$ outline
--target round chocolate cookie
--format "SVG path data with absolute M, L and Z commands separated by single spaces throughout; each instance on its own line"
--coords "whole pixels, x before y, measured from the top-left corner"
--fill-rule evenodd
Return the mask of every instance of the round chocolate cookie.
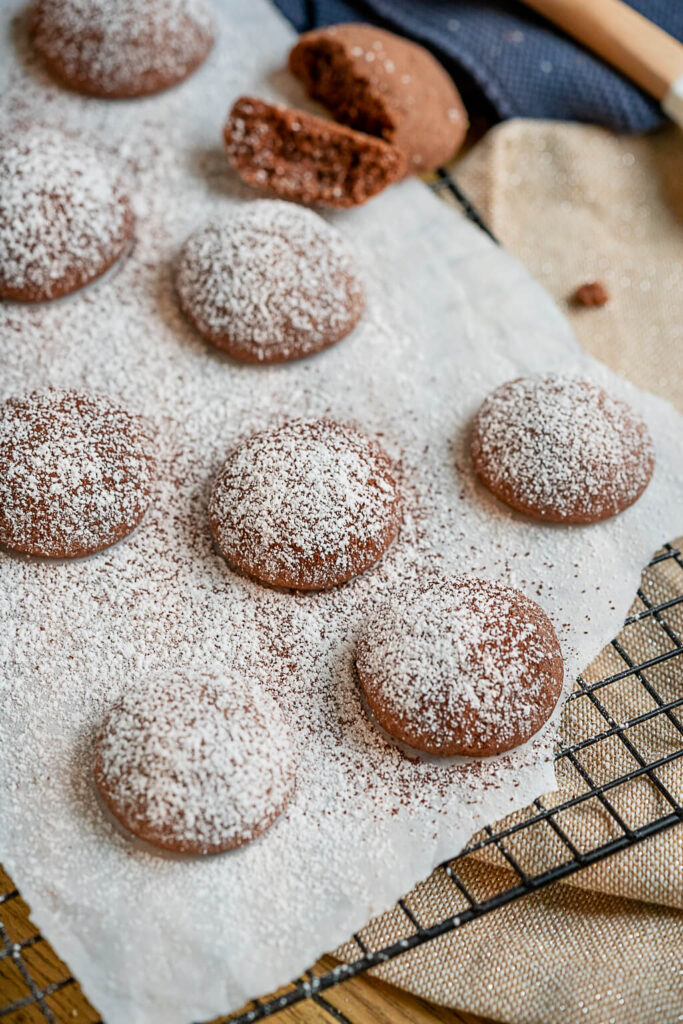
M 204 61 L 214 42 L 214 21 L 211 9 L 204 0 L 35 0 L 28 13 L 33 43 L 49 70 L 65 85 L 79 92 L 100 97 L 121 98 L 141 96 L 160 91 L 185 79 Z
M 40 127 L 0 134 L 0 297 L 22 301 L 39 301 L 61 297 L 98 278 L 119 258 L 132 239 L 134 222 L 129 200 L 123 191 L 116 171 L 89 146 L 56 130 Z
M 109 712 L 95 740 L 94 774 L 96 786 L 106 806 L 127 831 L 144 841 L 174 853 L 211 854 L 236 848 L 258 837 L 281 815 L 294 789 L 295 775 L 289 734 L 275 702 L 256 684 L 248 680 L 218 680 L 205 675 L 148 680 L 133 689 Z
M 483 401 L 474 421 L 470 450 L 475 471 L 487 488 L 505 504 L 536 519 L 569 524 L 593 523 L 615 515 L 635 502 L 649 484 L 655 464 L 654 448 L 646 425 L 626 403 L 613 397 L 591 381 L 555 374 L 515 379 L 499 387 Z
M 435 755 L 488 756 L 504 752 L 530 739 L 549 718 L 559 698 L 563 682 L 563 660 L 553 626 L 541 608 L 523 594 L 507 586 L 475 577 L 438 581 L 417 594 L 397 599 L 382 606 L 364 626 L 357 646 L 356 663 L 360 684 L 375 719 L 391 736 L 417 749 Z
M 392 33 L 366 24 L 339 24 L 305 33 L 290 53 L 289 69 L 301 79 L 309 95 L 324 104 L 339 121 L 357 130 L 383 138 L 403 152 L 406 159 L 406 173 L 432 170 L 451 159 L 462 144 L 468 127 L 467 114 L 455 85 L 440 63 L 424 48 Z
M 364 203 L 404 175 L 405 159 L 401 151 L 380 139 L 299 110 L 290 109 L 250 97 L 241 97 L 234 104 L 224 128 L 224 139 L 228 158 L 232 166 L 247 184 L 284 198 L 310 204 L 338 208 L 355 206 Z
M 365 571 L 383 555 L 398 533 L 400 518 L 400 496 L 389 459 L 379 445 L 351 428 L 326 420 L 293 420 L 276 429 L 255 434 L 237 447 L 228 457 L 214 485 L 209 508 L 210 523 L 217 545 L 231 565 L 268 584 L 302 590 L 321 590 L 341 584 Z
M 338 342 L 354 328 L 364 309 L 364 291 L 350 248 L 338 231 L 310 210 L 276 200 L 262 200 L 239 207 L 234 214 L 195 232 L 184 245 L 175 282 L 182 309 L 204 337 L 236 358 L 249 362 L 272 363 L 308 356 Z
M 154 465 L 153 447 L 145 422 L 102 396 L 52 389 L 11 398 L 0 404 L 0 543 L 12 550 L 38 556 L 68 558 L 89 555 L 115 543 L 134 531 L 149 505 Z

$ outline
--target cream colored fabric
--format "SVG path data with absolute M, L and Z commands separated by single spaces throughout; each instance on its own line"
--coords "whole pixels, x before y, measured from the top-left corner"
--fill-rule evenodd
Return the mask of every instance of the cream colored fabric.
M 471 197 L 504 247 L 515 254 L 561 305 L 586 349 L 621 375 L 683 407 L 683 131 L 674 127 L 645 138 L 618 137 L 597 127 L 513 120 L 491 131 L 453 170 L 458 182 Z M 596 277 L 605 283 L 613 299 L 602 309 L 575 309 L 566 301 L 577 286 Z
M 516 254 L 564 308 L 585 348 L 627 378 L 670 399 L 683 411 L 683 133 L 673 128 L 644 139 L 618 138 L 602 130 L 583 126 L 516 121 L 494 129 L 453 169 L 457 178 L 504 246 Z M 683 895 L 683 825 L 659 835 L 384 965 L 377 974 L 427 999 L 512 1024 L 672 1024 L 683 1020 Z M 584 697 L 568 702 L 563 719 L 563 740 L 574 744 L 657 707 L 639 680 L 628 677 L 595 691 L 604 712 Z M 619 644 L 636 663 L 673 649 L 674 635 L 683 636 L 683 605 L 666 611 L 671 637 L 649 616 L 623 629 Z M 444 871 L 438 871 L 406 897 L 409 906 L 424 927 L 455 913 L 466 904 Z M 619 829 L 595 797 L 560 816 L 560 823 L 580 851 L 594 847 L 618 835 Z M 535 874 L 568 857 L 549 825 L 542 823 L 509 839 L 506 845 L 526 871 Z M 632 828 L 667 812 L 666 802 L 650 779 L 642 777 L 606 794 L 614 807 Z M 598 786 L 638 766 L 638 760 L 615 735 L 585 748 L 578 756 L 583 767 Z M 496 851 L 460 862 L 457 869 L 470 891 L 480 899 L 515 883 L 501 854 Z M 683 738 L 667 715 L 659 715 L 627 731 L 629 738 L 648 763 L 681 747 Z M 652 604 L 668 601 L 683 591 L 683 569 L 670 560 L 646 571 L 641 589 Z M 414 930 L 398 907 L 370 924 L 361 934 L 369 948 L 376 949 Z M 683 658 L 654 665 L 645 676 L 665 702 L 683 696 Z M 576 308 L 567 300 L 577 286 L 594 278 L 604 281 L 612 298 L 604 308 Z M 558 773 L 559 791 L 543 798 L 546 806 L 556 805 L 586 788 L 575 768 L 561 760 Z M 588 684 L 625 669 L 627 663 L 609 646 L 583 674 Z M 682 759 L 659 769 L 655 775 L 677 801 L 683 801 Z M 359 948 L 351 942 L 337 952 L 342 958 L 355 959 Z M 633 615 L 648 607 L 636 598 Z M 523 820 L 532 809 L 509 820 Z

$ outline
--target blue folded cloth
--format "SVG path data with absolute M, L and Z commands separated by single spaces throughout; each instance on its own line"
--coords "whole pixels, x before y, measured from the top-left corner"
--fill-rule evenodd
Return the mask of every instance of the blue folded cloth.
M 443 63 L 459 85 L 471 115 L 483 108 L 485 114 L 500 119 L 519 117 L 572 120 L 599 124 L 621 132 L 646 132 L 658 126 L 665 119 L 658 104 L 619 73 L 524 6 L 513 0 L 332 0 L 274 0 L 299 31 L 336 22 L 370 21 L 410 37 L 428 46 Z M 683 0 L 630 0 L 630 5 L 677 38 L 683 41 Z

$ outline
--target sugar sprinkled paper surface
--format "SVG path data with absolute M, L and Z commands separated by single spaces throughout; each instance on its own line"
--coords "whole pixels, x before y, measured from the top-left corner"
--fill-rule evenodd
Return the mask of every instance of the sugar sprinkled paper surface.
M 159 476 L 150 510 L 132 538 L 92 558 L 73 563 L 41 562 L 0 554 L 0 857 L 32 907 L 34 919 L 69 965 L 108 1024 L 185 1024 L 224 1012 L 296 975 L 462 846 L 474 830 L 552 787 L 552 726 L 512 755 L 478 764 L 410 762 L 366 720 L 352 669 L 355 641 L 364 618 L 389 597 L 419 585 L 427 571 L 478 573 L 520 588 L 544 607 L 558 631 L 570 678 L 616 633 L 651 552 L 681 529 L 680 419 L 667 404 L 628 387 L 584 356 L 552 302 L 517 263 L 413 180 L 333 222 L 356 247 L 367 280 L 368 308 L 359 327 L 345 340 L 312 360 L 266 368 L 233 363 L 200 339 L 176 307 L 172 270 L 183 243 L 194 229 L 252 195 L 231 174 L 220 146 L 220 127 L 233 97 L 248 90 L 286 99 L 283 68 L 292 34 L 271 7 L 256 0 L 224 0 L 219 6 L 219 41 L 206 65 L 179 89 L 132 104 L 87 100 L 59 90 L 28 56 L 19 30 L 3 35 L 4 112 L 93 132 L 123 166 L 137 216 L 135 249 L 110 276 L 68 300 L 39 307 L 0 306 L 1 397 L 51 383 L 103 391 L 153 420 L 158 432 Z M 104 816 L 92 786 L 92 739 L 105 714 L 132 682 L 180 669 L 264 678 L 290 726 L 298 767 L 297 789 L 286 813 L 262 839 L 236 852 L 205 859 L 171 859 L 139 849 Z M 400 468 L 405 506 L 401 534 L 379 566 L 342 589 L 316 595 L 279 593 L 234 575 L 213 547 L 206 511 L 212 484 L 228 450 L 244 436 L 290 417 L 328 416 L 354 423 L 379 440 Z M 633 404 L 652 429 L 658 460 L 652 483 L 639 502 L 618 518 L 589 528 L 561 528 L 530 522 L 499 505 L 472 477 L 467 448 L 469 423 L 484 395 L 503 381 L 524 373 L 553 370 L 591 376 Z

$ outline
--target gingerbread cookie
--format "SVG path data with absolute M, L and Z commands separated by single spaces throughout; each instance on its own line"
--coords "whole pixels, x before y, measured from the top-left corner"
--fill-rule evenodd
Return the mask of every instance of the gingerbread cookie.
M 407 173 L 431 170 L 452 159 L 464 140 L 468 125 L 467 114 L 455 85 L 440 63 L 424 48 L 392 33 L 366 24 L 343 24 L 317 29 L 304 34 L 290 53 L 289 69 L 301 79 L 309 95 L 324 104 L 338 120 L 354 129 L 383 138 L 405 154 Z
M 39 301 L 61 297 L 98 278 L 117 261 L 132 240 L 134 222 L 130 204 L 116 172 L 98 153 L 82 142 L 53 129 L 35 127 L 0 136 L 0 297 L 22 301 Z
M 236 358 L 249 362 L 272 363 L 305 357 L 337 343 L 354 328 L 364 309 L 364 289 L 349 246 L 338 232 L 313 212 L 281 201 L 264 200 L 244 205 L 231 215 L 194 233 L 184 246 L 175 282 L 182 310 L 206 339 Z
M 251 97 L 242 97 L 234 104 L 224 129 L 225 146 L 231 164 L 244 181 L 253 187 L 273 193 L 283 198 L 315 205 L 343 208 L 362 204 L 402 176 L 405 170 L 405 159 L 399 150 L 380 139 L 358 132 L 305 112 L 271 104 Z
M 353 429 L 328 420 L 293 420 L 280 427 L 251 436 L 230 454 L 214 485 L 209 508 L 210 524 L 218 547 L 232 566 L 268 584 L 304 590 L 321 590 L 344 583 L 373 565 L 386 551 L 398 532 L 400 517 L 400 495 L 389 458 L 378 444 Z
M 504 585 L 477 578 L 462 578 L 435 582 L 416 595 L 403 596 L 382 606 L 364 626 L 357 646 L 356 663 L 360 684 L 375 719 L 390 735 L 414 748 L 434 755 L 488 756 L 504 752 L 528 740 L 546 723 L 559 699 L 563 682 L 563 659 L 553 627 L 543 610 L 525 595 Z
M 471 449 L 474 468 L 481 481 L 497 498 L 520 512 L 541 520 L 571 524 L 593 523 L 615 515 L 634 503 L 646 488 L 652 476 L 655 461 L 654 448 L 646 425 L 626 403 L 614 398 L 590 381 L 563 375 L 551 374 L 516 379 L 499 387 L 484 400 L 474 420 Z
M 291 745 L 287 728 L 275 703 L 259 686 L 247 679 L 219 680 L 205 675 L 177 676 L 167 679 L 154 679 L 134 688 L 109 712 L 95 740 L 94 777 L 100 796 L 115 818 L 134 836 L 157 847 L 177 853 L 206 855 L 233 849 L 257 838 L 281 815 L 293 791 L 295 776 Z
M 130 534 L 140 522 L 149 504 L 154 465 L 153 449 L 146 423 L 102 396 L 52 389 L 9 399 L 0 404 L 0 543 L 12 550 L 38 556 L 66 558 L 80 557 L 102 550 Z
M 210 7 L 202 0 L 35 0 L 29 12 L 30 31 L 34 45 L 52 74 L 68 87 L 82 93 L 109 98 L 137 97 L 160 91 L 185 79 L 204 61 L 214 43 L 214 21 Z

